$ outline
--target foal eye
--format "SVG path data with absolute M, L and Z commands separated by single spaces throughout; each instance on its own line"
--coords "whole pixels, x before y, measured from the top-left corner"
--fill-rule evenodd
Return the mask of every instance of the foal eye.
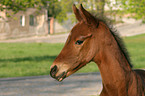
M 80 45 L 84 42 L 80 40 L 77 40 L 75 43 L 75 44 Z

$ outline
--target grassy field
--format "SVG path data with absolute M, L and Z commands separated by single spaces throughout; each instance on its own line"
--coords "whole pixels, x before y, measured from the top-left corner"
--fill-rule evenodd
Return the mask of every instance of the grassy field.
M 50 67 L 53 61 L 56 57 L 63 47 L 64 44 L 57 44 L 39 43 L 0 43 L 0 77 L 14 77 L 25 76 L 44 75 L 48 75 L 50 70 Z M 124 38 L 125 43 L 130 54 L 132 62 L 134 66 L 134 68 L 145 68 L 145 34 L 143 34 L 141 35 L 129 37 Z M 98 71 L 96 64 L 92 63 L 88 64 L 85 67 L 78 71 L 79 72 L 94 72 Z
M 144 68 L 145 70 L 145 34 L 141 34 L 143 35 L 139 35 L 130 37 L 124 38 L 125 43 L 131 58 L 132 63 L 135 69 L 136 68 Z

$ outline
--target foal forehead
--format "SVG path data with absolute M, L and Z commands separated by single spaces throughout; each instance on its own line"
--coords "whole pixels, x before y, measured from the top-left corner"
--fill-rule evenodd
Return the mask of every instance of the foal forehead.
M 87 35 L 89 31 L 88 27 L 85 23 L 81 22 L 77 23 L 72 29 L 70 34 L 72 37 L 76 37 L 84 35 Z

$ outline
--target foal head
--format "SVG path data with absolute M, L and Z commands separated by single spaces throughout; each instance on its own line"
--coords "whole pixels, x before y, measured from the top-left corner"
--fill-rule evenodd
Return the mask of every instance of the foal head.
M 101 47 L 101 38 L 103 33 L 102 30 L 109 30 L 105 27 L 105 23 L 103 29 L 100 25 L 99 27 L 99 21 L 95 19 L 96 18 L 89 13 L 89 12 L 84 9 L 82 5 L 81 4 L 79 9 L 78 10 L 74 4 L 73 7 L 73 11 L 75 15 L 77 20 L 79 21 L 72 29 L 69 35 L 64 47 L 61 52 L 57 57 L 53 63 L 53 64 L 51 67 L 50 75 L 59 81 L 61 81 L 66 77 L 72 74 L 81 68 L 89 62 L 93 60 L 93 59 L 99 51 Z M 100 22 L 101 26 L 102 25 L 104 24 Z

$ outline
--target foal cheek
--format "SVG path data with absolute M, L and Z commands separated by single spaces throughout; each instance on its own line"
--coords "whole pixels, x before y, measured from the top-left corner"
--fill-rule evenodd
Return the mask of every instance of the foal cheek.
M 88 47 L 85 49 L 87 49 L 85 54 L 87 55 L 85 55 L 86 61 L 86 62 L 90 62 L 93 58 L 94 57 L 95 57 L 96 50 L 95 49 L 94 45 L 90 44 L 89 44 L 85 47 Z

